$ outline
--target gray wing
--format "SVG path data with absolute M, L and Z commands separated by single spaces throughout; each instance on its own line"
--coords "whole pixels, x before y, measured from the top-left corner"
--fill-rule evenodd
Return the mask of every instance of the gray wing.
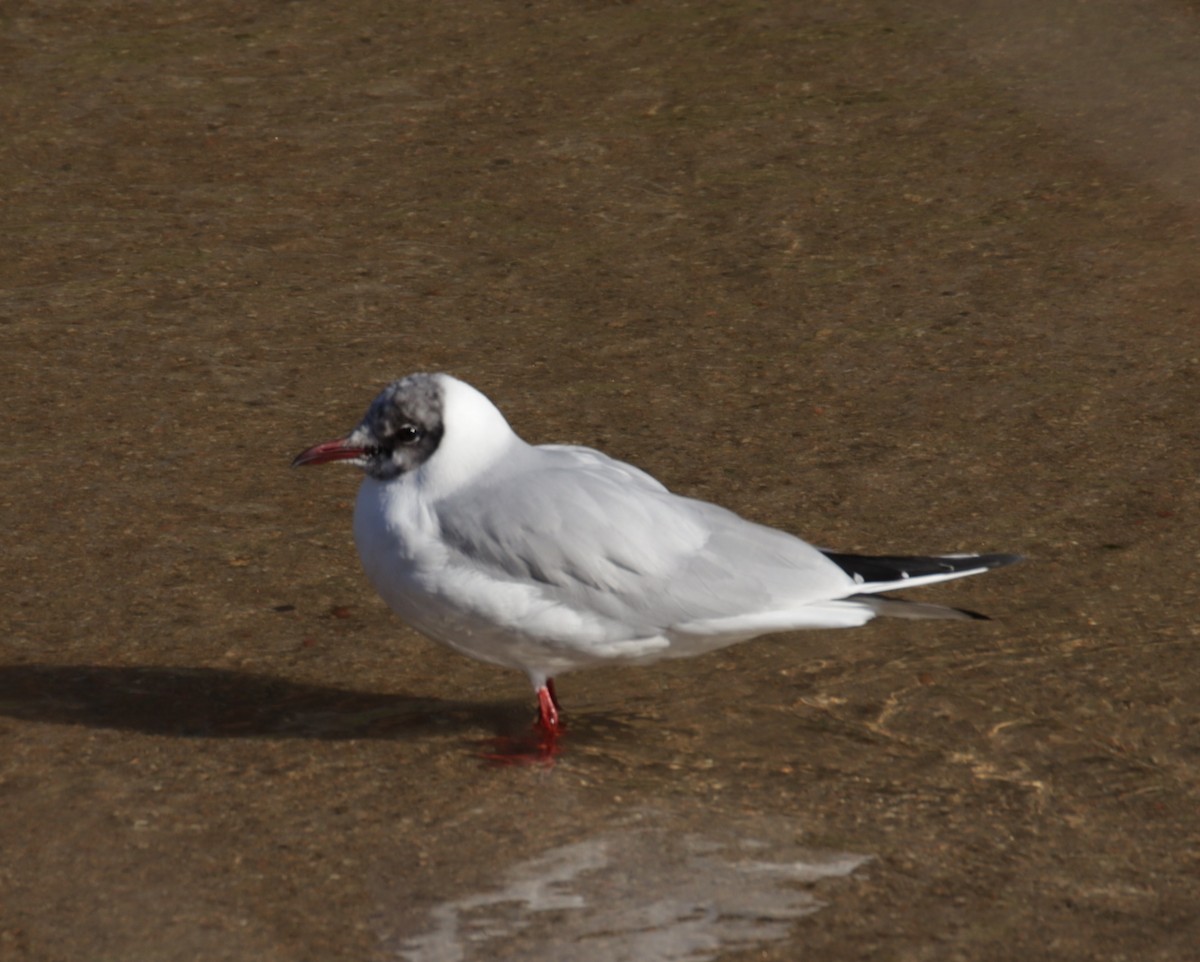
M 812 602 L 843 597 L 854 592 L 854 581 L 819 551 L 791 535 L 747 521 L 717 505 L 673 495 L 647 474 L 588 448 L 531 447 L 519 464 L 441 502 L 437 511 L 447 547 L 499 579 L 538 584 L 548 601 L 613 620 L 632 637 L 672 631 L 750 635 L 802 623 L 784 616 Z M 759 625 L 767 611 L 786 624 Z

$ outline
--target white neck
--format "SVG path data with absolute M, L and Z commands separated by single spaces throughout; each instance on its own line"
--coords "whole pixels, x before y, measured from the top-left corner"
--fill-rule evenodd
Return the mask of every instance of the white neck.
M 446 374 L 438 374 L 443 393 L 443 436 L 434 455 L 415 472 L 417 483 L 443 495 L 448 494 L 484 474 L 501 459 L 514 453 L 515 448 L 524 447 L 525 443 L 513 431 L 502 414 L 485 395 L 469 385 Z

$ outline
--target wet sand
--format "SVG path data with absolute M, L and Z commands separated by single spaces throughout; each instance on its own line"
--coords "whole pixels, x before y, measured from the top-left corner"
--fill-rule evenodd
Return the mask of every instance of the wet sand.
M 0 960 L 45 960 L 704 959 L 1186 959 L 1200 946 L 1200 684 L 1196 536 L 1200 353 L 1198 20 L 1194 5 L 612 4 L 239 4 L 61 5 L 16 1 L 0 21 L 4 256 L 0 261 L 0 351 L 6 444 L 0 708 Z M 365 584 L 350 537 L 351 471 L 289 472 L 292 454 L 353 425 L 380 384 L 416 369 L 465 377 L 493 397 L 528 441 L 591 444 L 641 466 L 675 488 L 844 551 L 1021 551 L 1026 564 L 913 595 L 989 612 L 986 624 L 878 621 L 861 630 L 781 635 L 687 662 L 568 675 L 559 683 L 571 724 L 566 751 L 553 768 L 486 766 L 479 746 L 528 724 L 534 706 L 524 678 L 464 660 L 404 629 Z

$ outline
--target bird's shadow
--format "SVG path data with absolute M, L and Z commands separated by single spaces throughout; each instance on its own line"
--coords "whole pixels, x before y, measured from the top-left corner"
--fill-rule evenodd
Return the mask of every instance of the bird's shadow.
M 214 668 L 121 667 L 27 664 L 0 666 L 0 715 L 24 720 L 126 730 L 159 735 L 228 738 L 263 737 L 338 740 L 399 737 L 422 733 L 453 733 L 482 729 L 502 732 L 528 725 L 532 709 L 514 704 L 480 703 L 305 684 L 266 675 Z
M 494 752 L 493 742 L 509 746 L 501 751 L 516 756 L 529 739 L 534 706 L 524 702 L 475 702 L 305 684 L 268 675 L 206 667 L 109 666 L 24 664 L 0 666 L 0 715 L 22 720 L 131 731 L 184 738 L 293 738 L 323 740 L 396 739 L 444 734 L 471 736 L 490 735 L 482 747 Z M 630 723 L 610 712 L 590 712 L 570 729 L 573 742 L 587 744 L 630 730 Z

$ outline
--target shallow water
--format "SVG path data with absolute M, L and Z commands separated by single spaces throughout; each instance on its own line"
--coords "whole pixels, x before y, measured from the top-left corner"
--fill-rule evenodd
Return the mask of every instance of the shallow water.
M 541 957 L 570 944 L 573 956 L 585 962 L 624 959 L 703 960 L 717 958 L 723 951 L 747 949 L 788 939 L 795 921 L 818 910 L 822 903 L 806 888 L 823 879 L 844 877 L 869 860 L 865 857 L 798 851 L 793 840 L 798 828 L 784 819 L 732 820 L 713 827 L 719 836 L 678 835 L 679 812 L 637 812 L 622 816 L 608 831 L 548 850 L 509 867 L 487 890 L 442 902 L 428 911 L 429 930 L 403 939 L 397 956 L 409 962 L 485 959 L 508 956 Z
M 1195 13 L 1191 5 L 783 4 L 350 4 L 253 10 L 218 3 L 135 5 L 8 4 L 0 21 L 5 255 L 0 261 L 0 383 L 6 385 L 0 674 L 0 960 L 594 958 L 1187 958 L 1195 955 L 1200 737 L 1195 522 L 1200 360 Z M 350 542 L 351 473 L 288 471 L 294 452 L 352 426 L 382 382 L 415 369 L 447 369 L 486 390 L 528 440 L 591 444 L 640 465 L 671 486 L 844 551 L 1021 551 L 1028 563 L 913 595 L 988 612 L 987 624 L 876 622 L 862 630 L 781 635 L 687 662 L 582 673 L 559 680 L 571 729 L 553 767 L 487 764 L 488 745 L 526 731 L 534 706 L 523 678 L 458 658 L 405 630 L 368 589 Z

